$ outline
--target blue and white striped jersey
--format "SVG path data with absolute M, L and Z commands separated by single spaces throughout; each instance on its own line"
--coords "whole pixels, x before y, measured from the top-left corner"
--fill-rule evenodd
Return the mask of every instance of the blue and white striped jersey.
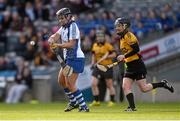
M 77 41 L 75 46 L 72 48 L 64 48 L 63 51 L 63 55 L 65 59 L 79 58 L 83 58 L 85 57 L 84 54 L 81 49 L 81 45 L 80 32 L 78 27 L 76 23 L 74 22 L 72 22 L 69 27 L 62 27 L 58 30 L 58 34 L 59 33 L 61 37 L 62 43 L 64 43 L 68 42 L 68 41 L 73 39 L 73 40 Z

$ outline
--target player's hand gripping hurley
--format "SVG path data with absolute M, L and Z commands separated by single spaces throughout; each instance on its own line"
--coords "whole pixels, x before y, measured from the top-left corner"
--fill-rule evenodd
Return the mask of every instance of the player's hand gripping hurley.
M 102 71 L 105 72 L 109 69 L 113 67 L 114 66 L 118 65 L 120 62 L 124 61 L 124 57 L 125 59 L 124 55 L 120 55 L 116 58 L 119 60 L 111 64 L 105 65 L 103 65 L 97 64 L 97 68 Z
M 118 65 L 119 62 L 122 62 L 120 61 L 118 61 L 111 64 L 105 65 L 103 65 L 97 64 L 97 68 L 102 71 L 105 72 L 109 69 L 113 67 L 114 66 Z
M 124 61 L 125 57 L 124 55 L 119 55 L 117 58 L 118 61 L 115 62 L 111 64 L 105 65 L 103 65 L 97 64 L 97 68 L 102 71 L 105 72 L 109 69 L 113 67 L 114 66 L 118 65 L 120 62 Z
M 97 67 L 97 65 L 101 62 L 106 59 L 109 54 L 108 52 L 106 53 L 94 64 L 93 63 L 93 67 Z
M 65 63 L 61 57 L 58 53 L 57 49 L 53 49 L 53 51 L 56 55 L 57 58 L 60 63 L 61 66 L 63 70 L 62 71 L 64 76 L 68 77 L 72 75 L 73 71 L 73 68 L 66 64 Z
M 62 68 L 63 75 L 67 77 L 71 76 L 73 72 L 73 68 L 66 64 L 65 63 L 63 59 L 61 57 L 58 52 L 58 45 L 54 39 L 50 38 L 49 38 L 48 42 L 51 50 L 52 50 L 53 53 L 55 53 L 58 60 L 59 61 Z

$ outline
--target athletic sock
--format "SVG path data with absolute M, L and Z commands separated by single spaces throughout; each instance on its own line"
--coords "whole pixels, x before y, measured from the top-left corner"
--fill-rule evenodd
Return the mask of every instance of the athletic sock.
M 73 94 L 74 93 L 70 92 L 71 91 L 67 88 L 64 88 L 64 91 L 67 96 L 68 97 L 70 102 L 72 105 L 76 105 L 77 103 L 76 99 Z
M 129 106 L 134 109 L 135 107 L 134 98 L 133 93 L 128 93 L 130 94 L 126 95 L 127 101 L 128 99 Z
M 159 82 L 157 83 L 151 83 L 153 87 L 153 89 L 160 87 L 164 87 L 164 82 Z
M 110 100 L 113 102 L 115 102 L 114 97 L 114 95 L 110 95 Z
M 87 108 L 87 106 L 84 100 L 83 95 L 80 90 L 76 90 L 73 94 L 76 99 L 77 99 L 78 103 L 81 108 Z

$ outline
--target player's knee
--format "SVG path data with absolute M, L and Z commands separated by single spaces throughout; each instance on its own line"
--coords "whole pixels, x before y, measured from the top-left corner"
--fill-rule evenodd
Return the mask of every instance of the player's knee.
M 123 90 L 131 90 L 131 86 L 127 84 L 123 84 L 122 86 Z
M 92 87 L 97 87 L 97 83 L 96 82 L 92 82 Z
M 68 89 L 72 92 L 73 92 L 77 89 L 76 86 L 77 85 L 68 85 Z
M 97 87 L 98 83 L 99 82 L 95 79 L 93 79 L 92 82 L 92 87 Z
M 108 87 L 106 88 L 110 88 L 108 89 L 113 88 L 113 84 L 112 83 L 108 83 L 106 86 Z
M 108 80 L 106 83 L 107 87 L 112 87 L 113 85 L 113 84 L 112 80 Z
M 58 79 L 58 84 L 61 85 L 63 85 L 63 83 L 59 80 Z
M 59 73 L 58 80 L 58 84 L 61 86 L 66 87 L 67 85 L 65 81 L 65 78 L 61 75 L 63 74 Z
M 63 80 L 58 80 L 59 85 L 61 85 L 63 87 L 67 87 L 67 83 Z

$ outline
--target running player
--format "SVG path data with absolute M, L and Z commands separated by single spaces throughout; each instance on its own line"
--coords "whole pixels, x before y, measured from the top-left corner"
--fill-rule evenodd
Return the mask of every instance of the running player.
M 120 35 L 120 49 L 123 54 L 118 56 L 117 59 L 120 61 L 124 61 L 127 67 L 126 68 L 125 73 L 123 79 L 123 89 L 126 96 L 127 100 L 129 104 L 128 108 L 124 111 L 136 111 L 135 103 L 134 102 L 134 98 L 132 90 L 132 85 L 135 80 L 139 87 L 142 92 L 147 92 L 153 89 L 158 88 L 163 88 L 167 89 L 171 92 L 173 93 L 174 92 L 174 88 L 169 84 L 167 80 L 165 80 L 165 79 L 157 83 L 146 83 L 146 75 L 147 73 L 145 65 L 138 52 L 140 51 L 138 41 L 135 35 L 127 29 L 130 27 L 130 20 L 126 18 L 117 18 L 115 22 L 115 29 L 117 34 Z

